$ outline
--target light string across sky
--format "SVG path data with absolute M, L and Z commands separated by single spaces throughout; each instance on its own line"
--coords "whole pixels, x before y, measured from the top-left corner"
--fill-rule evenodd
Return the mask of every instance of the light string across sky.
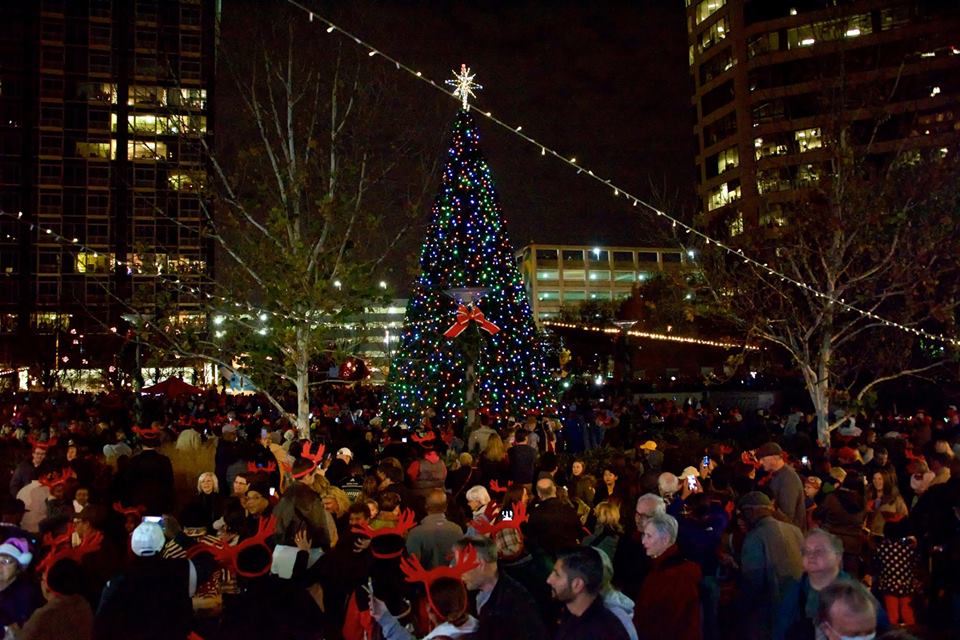
M 892 321 L 872 312 L 861 309 L 841 299 L 824 293 L 812 286 L 772 268 L 766 263 L 745 254 L 742 249 L 732 247 L 680 220 L 638 197 L 581 165 L 575 157 L 567 157 L 524 133 L 522 125 L 512 125 L 468 103 L 468 97 L 457 82 L 449 83 L 458 88 L 451 91 L 408 65 L 394 58 L 309 8 L 296 0 L 287 0 L 288 4 L 306 12 L 309 22 L 319 22 L 329 34 L 338 32 L 366 50 L 369 57 L 379 56 L 393 64 L 396 68 L 431 86 L 435 89 L 461 101 L 464 106 L 510 132 L 539 149 L 541 156 L 551 155 L 575 169 L 578 175 L 583 175 L 611 188 L 614 197 L 623 197 L 634 206 L 640 205 L 670 222 L 673 228 L 681 228 L 686 233 L 700 238 L 708 245 L 712 244 L 739 258 L 745 263 L 750 265 L 840 307 L 880 323 L 885 326 L 892 327 L 935 341 L 960 347 L 960 339 L 933 333 Z M 470 73 L 469 68 L 461 67 L 461 74 Z M 473 83 L 470 88 L 482 88 Z M 475 75 L 469 75 L 470 82 Z

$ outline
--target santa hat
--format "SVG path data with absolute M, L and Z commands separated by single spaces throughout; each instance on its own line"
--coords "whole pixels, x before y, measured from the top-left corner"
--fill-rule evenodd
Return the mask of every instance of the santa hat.
M 28 541 L 22 538 L 9 538 L 0 545 L 0 555 L 6 555 L 11 557 L 16 560 L 21 570 L 26 569 L 29 565 L 33 558 Z

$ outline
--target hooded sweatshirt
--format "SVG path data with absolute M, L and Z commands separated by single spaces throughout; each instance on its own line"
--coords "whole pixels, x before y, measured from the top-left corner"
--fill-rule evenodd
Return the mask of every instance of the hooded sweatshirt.
M 633 600 L 621 592 L 614 589 L 612 589 L 603 595 L 603 601 L 604 607 L 614 614 L 624 627 L 631 640 L 638 640 L 638 634 L 633 622 L 634 604 Z

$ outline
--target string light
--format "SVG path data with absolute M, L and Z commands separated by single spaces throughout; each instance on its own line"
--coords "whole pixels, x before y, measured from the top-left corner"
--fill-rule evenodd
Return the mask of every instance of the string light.
M 764 271 L 796 287 L 816 293 L 846 310 L 882 322 L 886 325 L 935 341 L 960 347 L 960 340 L 908 326 L 873 315 L 853 305 L 821 293 L 806 283 L 791 277 L 767 266 L 759 260 L 746 256 L 744 262 Z M 608 185 L 612 185 L 611 180 L 603 178 L 579 165 L 576 157 L 567 158 L 511 125 L 493 116 L 491 112 L 483 112 L 472 105 L 466 105 L 470 110 L 483 115 L 492 122 L 527 142 L 541 148 L 541 155 L 549 154 L 577 170 L 577 174 L 586 174 L 591 178 Z M 712 237 L 663 211 L 621 187 L 616 187 L 622 195 L 635 206 L 641 205 L 651 212 L 670 221 L 673 228 L 680 227 L 688 234 L 692 234 L 705 241 L 709 240 L 719 248 L 728 253 L 738 253 L 742 255 L 742 250 L 738 250 Z M 327 32 L 339 31 L 362 47 L 377 51 L 385 59 L 392 63 L 400 70 L 404 71 L 450 96 L 463 99 L 455 92 L 450 92 L 398 60 L 379 51 L 358 37 L 318 14 L 317 18 L 328 26 Z M 296 0 L 287 0 L 288 4 L 297 7 L 308 14 L 312 11 Z
M 743 348 L 753 351 L 757 351 L 761 348 L 756 345 L 698 338 L 633 330 L 622 332 L 630 336 L 648 339 L 668 341 L 730 349 L 739 349 Z M 544 321 L 542 325 L 560 328 L 603 333 L 608 335 L 619 334 L 623 331 L 615 327 L 568 323 L 557 321 Z

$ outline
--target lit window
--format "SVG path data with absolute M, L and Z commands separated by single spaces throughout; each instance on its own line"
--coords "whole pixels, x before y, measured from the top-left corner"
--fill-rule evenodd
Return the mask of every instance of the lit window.
M 590 270 L 588 277 L 590 281 L 609 281 L 611 277 L 611 272 L 608 270 Z
M 725 5 L 726 0 L 703 0 L 697 7 L 695 11 L 696 22 L 698 25 L 712 15 L 719 9 Z
M 161 106 L 166 104 L 165 96 L 167 89 L 155 86 L 145 86 L 135 85 L 130 87 L 128 101 L 128 105 L 138 105 Z
M 168 175 L 168 184 L 170 189 L 181 191 L 193 191 L 201 189 L 204 183 L 205 177 L 202 172 L 179 172 L 177 173 L 172 173 Z
M 820 128 L 813 128 L 796 131 L 795 138 L 801 153 L 810 150 L 822 147 L 821 132 Z
M 576 269 L 565 269 L 563 273 L 563 280 L 570 280 L 583 281 L 585 278 L 585 271 Z
M 738 148 L 735 146 L 723 151 L 718 154 L 718 174 L 721 174 L 729 169 L 735 168 L 739 166 L 739 155 Z
M 76 255 L 76 260 L 75 265 L 77 273 L 110 273 L 113 265 L 113 255 L 104 253 L 81 252 Z
M 536 276 L 537 280 L 559 280 L 559 270 L 537 270 Z
M 726 16 L 722 17 L 705 30 L 700 36 L 698 42 L 698 48 L 701 53 L 715 45 L 726 37 L 729 30 Z
M 731 187 L 731 183 L 723 183 L 709 192 L 707 196 L 707 210 L 712 211 L 740 198 L 740 186 L 738 185 Z
M 790 152 L 788 146 L 781 141 L 775 140 L 770 140 L 762 138 L 756 138 L 754 141 L 756 160 L 770 156 L 779 156 L 786 155 Z
M 587 299 L 586 291 L 578 290 L 572 290 L 568 291 L 563 291 L 563 301 L 583 301 Z
M 81 99 L 91 102 L 111 103 L 116 104 L 117 100 L 116 85 L 110 83 L 94 82 L 86 82 L 77 84 L 77 96 Z
M 614 282 L 635 282 L 635 273 L 631 271 L 614 271 Z
M 76 155 L 82 158 L 96 158 L 109 159 L 111 156 L 111 146 L 110 142 L 76 142 Z
M 607 291 L 599 291 L 595 292 L 590 292 L 590 300 L 611 300 L 612 296 L 611 292 Z
M 559 300 L 559 291 L 553 290 L 541 290 L 537 296 L 539 301 L 552 301 Z
M 167 148 L 165 142 L 147 141 L 130 141 L 128 144 L 128 159 L 151 160 L 162 160 L 166 159 L 167 153 Z

